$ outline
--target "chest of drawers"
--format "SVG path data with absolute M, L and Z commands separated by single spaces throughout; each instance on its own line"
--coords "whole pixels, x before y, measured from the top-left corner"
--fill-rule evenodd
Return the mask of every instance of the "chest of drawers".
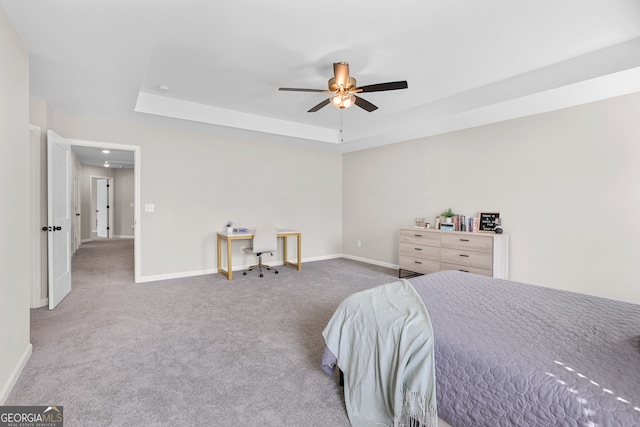
M 415 273 L 427 274 L 443 270 L 457 270 L 499 278 L 508 279 L 508 268 L 509 236 L 505 234 L 454 232 L 431 229 L 401 228 L 400 232 L 399 251 L 399 277 L 403 270 Z

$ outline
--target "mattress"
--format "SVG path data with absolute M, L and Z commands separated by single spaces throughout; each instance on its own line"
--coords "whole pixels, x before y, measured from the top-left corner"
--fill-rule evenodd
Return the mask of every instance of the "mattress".
M 435 338 L 436 388 L 439 416 L 455 427 L 492 426 L 581 426 L 621 427 L 640 426 L 640 306 L 586 295 L 454 271 L 445 271 L 410 279 L 429 312 Z

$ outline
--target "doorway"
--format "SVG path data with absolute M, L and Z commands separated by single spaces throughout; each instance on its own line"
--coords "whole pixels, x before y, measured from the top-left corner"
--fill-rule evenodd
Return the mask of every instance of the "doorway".
M 78 161 L 88 173 L 83 173 L 81 185 L 81 200 L 78 204 L 81 208 L 82 243 L 90 241 L 93 236 L 97 236 L 97 184 L 100 179 L 107 180 L 108 212 L 100 219 L 101 223 L 100 235 L 110 238 L 117 237 L 134 238 L 134 270 L 135 282 L 139 282 L 141 276 L 140 231 L 140 146 L 128 145 L 114 143 L 69 139 L 72 150 Z M 126 176 L 126 186 L 132 189 L 123 188 L 121 176 Z M 107 230 L 103 229 L 104 218 L 106 218 Z M 123 193 L 127 193 L 124 198 L 119 197 Z M 91 233 L 95 230 L 96 234 Z M 96 203 L 90 200 L 94 199 Z
M 90 175 L 90 201 L 91 241 L 94 237 L 101 238 L 112 238 L 114 235 L 114 225 L 115 215 L 113 214 L 116 210 L 116 201 L 114 195 L 114 177 L 98 176 Z
M 111 216 L 109 212 L 110 206 L 109 190 L 111 186 L 109 178 L 101 178 L 96 180 L 96 233 L 98 237 L 107 238 L 111 238 L 110 233 L 109 220 Z
M 133 183 L 130 197 L 132 201 L 126 205 L 131 208 L 132 224 L 129 229 L 133 231 L 132 235 L 134 250 L 134 281 L 138 283 L 141 275 L 140 254 L 141 249 L 139 228 L 140 220 L 139 204 L 140 196 L 140 147 L 138 146 L 81 140 L 63 138 L 59 136 L 60 143 L 69 147 L 74 154 L 69 154 L 71 162 L 82 169 L 85 163 L 76 150 L 90 149 L 105 152 L 112 150 L 128 153 L 131 159 L 130 165 L 128 165 Z M 70 236 L 64 244 L 57 245 L 55 251 L 61 251 L 70 256 L 75 252 L 75 233 L 74 225 L 89 220 L 90 216 L 88 211 L 83 212 L 81 205 L 81 191 L 75 191 L 74 185 L 77 174 L 73 166 L 66 166 L 55 172 L 61 176 L 64 175 L 69 183 L 69 197 L 65 201 L 59 200 L 55 203 L 71 207 L 70 211 L 74 213 L 76 217 L 70 224 L 71 231 Z M 125 168 L 124 164 L 119 166 L 116 162 L 108 164 L 104 162 L 101 167 L 112 167 Z M 113 236 L 113 227 L 108 224 L 109 231 L 107 235 Z M 39 294 L 40 298 L 48 298 L 47 294 Z M 113 215 L 108 215 L 112 221 Z M 113 179 L 113 176 L 107 178 Z M 34 296 L 34 300 L 38 297 Z

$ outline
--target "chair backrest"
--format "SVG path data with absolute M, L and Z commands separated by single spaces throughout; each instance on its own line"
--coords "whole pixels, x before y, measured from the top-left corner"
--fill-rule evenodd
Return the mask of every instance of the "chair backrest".
M 255 228 L 255 232 L 253 238 L 253 252 L 258 253 L 271 252 L 276 251 L 277 247 L 277 227 L 273 226 L 260 226 Z

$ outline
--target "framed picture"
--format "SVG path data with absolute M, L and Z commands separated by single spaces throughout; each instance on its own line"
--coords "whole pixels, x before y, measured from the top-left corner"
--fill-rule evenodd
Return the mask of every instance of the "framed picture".
M 494 232 L 495 226 L 499 224 L 501 213 L 499 212 L 479 212 L 479 221 L 478 232 Z

